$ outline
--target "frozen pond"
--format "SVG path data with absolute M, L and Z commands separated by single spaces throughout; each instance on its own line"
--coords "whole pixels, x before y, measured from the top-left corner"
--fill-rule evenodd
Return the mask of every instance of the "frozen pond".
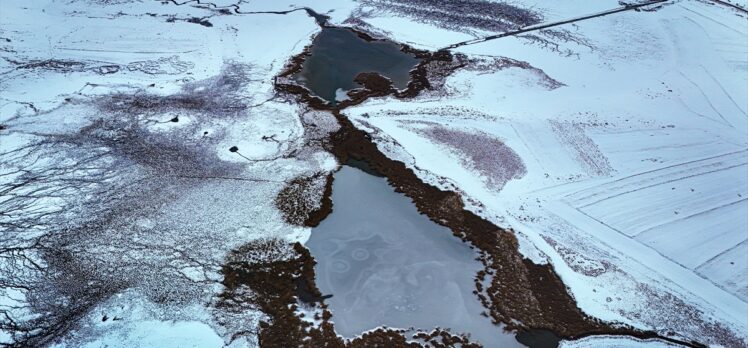
M 301 70 L 295 77 L 298 81 L 311 90 L 314 94 L 334 103 L 336 99 L 336 94 L 343 94 L 340 92 L 362 87 L 353 81 L 360 72 L 376 72 L 392 80 L 395 87 L 399 89 L 406 88 L 410 78 L 409 73 L 420 61 L 412 55 L 402 52 L 399 45 L 390 42 L 380 41 L 368 41 L 361 38 L 354 32 L 345 28 L 324 28 L 314 40 L 311 48 L 310 55 L 305 61 Z
M 486 347 L 522 347 L 511 334 L 506 333 L 481 314 L 483 308 L 474 293 L 474 277 L 482 267 L 480 262 L 475 260 L 477 253 L 453 235 L 450 230 L 434 223 L 425 216 L 418 213 L 410 199 L 394 191 L 383 178 L 374 176 L 356 168 L 345 166 L 335 174 L 332 198 L 335 210 L 313 232 L 306 245 L 317 261 L 316 270 L 317 284 L 323 294 L 332 294 L 327 301 L 333 314 L 336 331 L 345 337 L 352 337 L 381 326 L 430 330 L 436 327 L 450 328 L 453 333 L 466 333 Z

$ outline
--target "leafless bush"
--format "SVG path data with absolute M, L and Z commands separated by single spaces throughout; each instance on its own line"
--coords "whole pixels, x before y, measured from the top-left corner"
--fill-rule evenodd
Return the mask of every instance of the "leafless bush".
M 364 0 L 361 4 L 377 8 L 381 11 L 393 12 L 413 18 L 418 21 L 427 22 L 452 30 L 469 32 L 476 29 L 491 32 L 501 32 L 539 23 L 543 19 L 540 13 L 504 2 L 496 2 L 480 0 L 439 1 L 431 0 Z
M 493 189 L 500 190 L 509 180 L 521 178 L 526 172 L 526 168 L 520 157 L 510 148 L 493 136 L 480 132 L 470 133 L 458 130 L 450 129 L 440 126 L 431 126 L 420 131 L 431 139 L 439 143 L 447 146 L 459 153 L 466 156 L 462 158 L 463 164 L 478 171 L 485 179 L 488 185 Z

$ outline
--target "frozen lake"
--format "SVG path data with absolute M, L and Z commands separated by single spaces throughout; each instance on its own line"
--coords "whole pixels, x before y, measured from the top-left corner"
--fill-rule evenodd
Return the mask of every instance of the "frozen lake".
M 349 338 L 381 326 L 430 330 L 436 327 L 450 328 L 452 333 L 464 333 L 487 347 L 523 347 L 515 339 L 513 334 L 506 333 L 481 314 L 483 308 L 474 293 L 474 277 L 483 266 L 476 259 L 477 253 L 452 234 L 450 230 L 434 223 L 419 213 L 410 199 L 394 191 L 383 178 L 370 175 L 359 169 L 344 165 L 335 175 L 333 190 L 333 212 L 315 229 L 306 245 L 317 261 L 316 270 L 317 284 L 323 294 L 333 294 L 326 302 L 330 305 L 337 333 Z
M 360 37 L 354 31 L 344 28 L 325 28 L 315 37 L 309 56 L 305 61 L 301 71 L 296 75 L 296 79 L 318 96 L 331 102 L 335 102 L 337 93 L 361 87 L 354 79 L 359 73 L 368 72 L 375 72 L 392 80 L 394 86 L 399 89 L 405 89 L 410 79 L 409 73 L 420 61 L 412 55 L 401 51 L 399 45 L 384 41 L 368 41 Z

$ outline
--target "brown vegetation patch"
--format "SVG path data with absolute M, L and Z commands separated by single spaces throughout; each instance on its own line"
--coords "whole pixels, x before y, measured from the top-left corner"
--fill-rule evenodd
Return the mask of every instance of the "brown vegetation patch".
M 318 225 L 325 216 L 330 213 L 332 206 L 332 202 L 330 196 L 332 192 L 332 183 L 333 179 L 332 175 L 318 174 L 314 176 L 300 177 L 295 179 L 286 184 L 276 198 L 276 206 L 283 214 L 287 222 L 291 224 L 305 226 L 314 227 Z
M 334 342 L 338 339 L 331 330 L 325 330 L 326 325 L 322 325 L 321 329 L 313 328 L 311 324 L 302 320 L 295 312 L 297 304 L 296 298 L 301 284 L 316 297 L 322 297 L 313 282 L 314 262 L 306 249 L 300 244 L 293 245 L 292 256 L 285 258 L 276 258 L 248 260 L 242 256 L 247 255 L 264 254 L 279 246 L 283 242 L 275 240 L 250 243 L 232 252 L 222 270 L 224 277 L 223 283 L 225 290 L 220 296 L 217 306 L 231 311 L 236 304 L 251 303 L 268 316 L 268 320 L 261 321 L 258 336 L 260 345 L 264 347 L 320 347 L 324 345 L 308 344 L 304 343 L 314 337 L 322 342 Z M 251 331 L 255 328 L 246 328 Z
M 487 186 L 498 191 L 502 189 L 506 183 L 513 179 L 518 179 L 526 174 L 526 168 L 522 160 L 511 148 L 495 137 L 481 131 L 468 132 L 452 129 L 439 125 L 435 125 L 424 129 L 417 129 L 418 132 L 423 134 L 430 139 L 451 149 L 461 155 L 460 161 L 468 168 L 473 168 L 482 175 Z

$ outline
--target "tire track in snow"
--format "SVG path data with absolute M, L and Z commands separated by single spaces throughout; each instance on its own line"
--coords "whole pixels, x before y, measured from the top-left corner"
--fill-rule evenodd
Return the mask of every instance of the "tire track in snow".
M 730 207 L 734 205 L 739 204 L 743 202 L 748 201 L 748 198 L 744 198 L 737 200 L 733 201 L 714 207 L 695 213 L 689 215 L 666 221 L 662 221 L 662 223 L 655 225 L 637 232 L 630 235 L 634 238 L 644 233 L 662 226 L 676 222 L 685 220 L 719 210 L 723 208 Z
M 613 187 L 605 191 L 625 189 L 628 186 L 635 185 L 643 181 L 655 181 L 659 179 L 672 177 L 676 174 L 685 173 L 691 173 L 695 170 L 717 166 L 733 159 L 727 156 L 746 152 L 746 150 L 741 150 L 735 152 L 697 160 L 685 162 L 647 171 L 642 172 L 618 179 L 587 189 L 579 191 L 572 195 L 577 195 L 585 191 L 593 191 L 592 194 L 575 199 L 578 201 L 589 199 L 598 195 L 595 189 L 620 183 L 619 187 Z M 639 181 L 635 181 L 637 177 L 643 177 Z M 690 167 L 693 163 L 697 166 Z M 717 159 L 721 161 L 711 162 Z M 650 178 L 649 174 L 654 174 Z M 739 160 L 740 158 L 734 159 Z M 728 159 L 723 158 L 728 157 Z
M 736 102 L 727 90 L 718 79 L 715 78 L 713 74 L 709 71 L 704 66 L 700 64 L 700 66 L 722 91 L 732 103 L 736 108 L 738 110 L 742 112 L 745 117 L 748 117 L 748 113 L 746 113 L 746 110 L 740 104 Z
M 654 183 L 649 185 L 643 186 L 637 186 L 636 188 L 606 197 L 577 207 L 578 209 L 582 209 L 599 203 L 607 200 L 614 199 L 623 195 L 636 192 L 650 188 L 666 184 L 680 181 L 691 178 L 697 177 L 708 174 L 715 173 L 739 167 L 748 165 L 748 162 L 743 162 L 738 164 L 720 168 L 713 170 L 684 176 L 680 176 L 669 180 Z
M 712 166 L 719 163 L 734 160 L 738 160 L 748 154 L 748 150 L 744 149 L 710 157 L 693 160 L 641 172 L 635 174 L 620 178 L 592 187 L 583 189 L 565 196 L 576 202 L 581 202 L 614 190 L 625 190 L 628 185 L 636 184 L 636 180 L 656 180 L 658 176 L 669 177 L 678 172 L 693 172 L 696 168 Z M 606 189 L 605 192 L 600 192 L 600 188 L 610 187 L 610 189 Z M 670 173 L 671 169 L 675 173 Z M 654 174 L 654 178 L 649 176 Z M 739 157 L 735 159 L 732 157 Z M 694 165 L 697 167 L 690 167 Z
M 687 81 L 696 88 L 696 89 L 702 96 L 711 109 L 718 115 L 723 122 L 717 122 L 735 129 L 735 126 L 724 117 L 721 112 L 719 112 L 712 102 L 709 97 L 706 93 L 700 86 L 700 85 L 696 83 L 681 71 L 677 72 Z

